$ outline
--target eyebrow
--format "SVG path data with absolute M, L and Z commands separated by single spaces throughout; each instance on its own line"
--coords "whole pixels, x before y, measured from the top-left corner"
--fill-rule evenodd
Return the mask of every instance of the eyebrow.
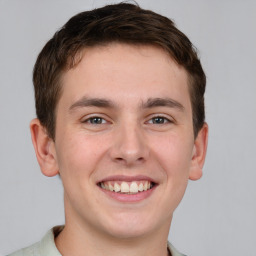
M 161 107 L 163 106 L 164 107 L 176 108 L 181 111 L 184 111 L 185 108 L 184 107 L 182 104 L 175 100 L 170 98 L 151 98 L 147 100 L 148 101 L 142 104 L 142 108 L 146 108 Z
M 92 106 L 104 108 L 113 108 L 114 106 L 114 104 L 110 101 L 105 99 L 97 98 L 91 98 L 83 97 L 70 106 L 69 110 L 71 111 L 72 110 L 79 107 L 92 107 Z
M 91 107 L 110 108 L 114 108 L 117 106 L 111 101 L 106 99 L 98 98 L 91 98 L 83 97 L 77 101 L 70 106 L 69 110 L 71 111 L 76 108 L 83 107 Z M 141 107 L 142 108 L 144 109 L 158 107 L 165 107 L 176 108 L 181 111 L 184 111 L 185 108 L 182 104 L 175 100 L 170 98 L 149 98 L 146 102 L 142 102 Z

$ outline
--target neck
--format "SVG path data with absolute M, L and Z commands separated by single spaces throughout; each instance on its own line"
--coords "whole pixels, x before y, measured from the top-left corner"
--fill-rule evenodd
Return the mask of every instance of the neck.
M 119 235 L 119 231 L 108 230 L 107 226 L 103 228 L 92 221 L 87 221 L 71 207 L 69 207 L 68 200 L 65 200 L 65 208 L 66 224 L 64 228 L 55 240 L 56 246 L 62 256 L 100 256 L 105 255 L 118 256 L 122 255 L 127 256 L 168 256 L 167 245 L 167 240 L 171 222 L 171 218 L 164 221 L 156 227 L 144 232 L 139 231 L 135 235 L 133 231 L 128 236 L 129 230 L 126 235 L 122 237 Z
M 167 245 L 167 240 L 169 229 L 169 225 L 167 225 L 167 228 L 160 228 L 159 230 L 155 230 L 149 234 L 139 236 L 130 238 L 118 238 L 114 236 L 108 235 L 93 229 L 89 226 L 85 225 L 81 225 L 81 223 L 76 224 L 72 222 L 72 226 L 67 220 L 66 225 L 62 232 L 55 238 L 56 245 L 62 256 L 92 256 L 90 255 L 99 256 L 105 255 L 118 256 L 122 255 L 127 256 L 138 256 L 136 255 L 145 256 L 168 256 Z

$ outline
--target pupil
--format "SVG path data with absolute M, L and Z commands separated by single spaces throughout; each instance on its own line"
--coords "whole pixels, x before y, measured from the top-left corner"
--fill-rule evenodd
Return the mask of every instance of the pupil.
M 160 117 L 157 117 L 153 119 L 153 123 L 157 124 L 161 124 L 164 123 L 164 118 Z
M 102 122 L 102 118 L 96 117 L 91 119 L 91 123 L 96 124 L 101 124 Z

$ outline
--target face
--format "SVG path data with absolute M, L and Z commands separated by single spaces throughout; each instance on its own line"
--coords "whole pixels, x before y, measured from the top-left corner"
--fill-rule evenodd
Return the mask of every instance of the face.
M 113 44 L 106 46 L 86 49 L 80 63 L 74 68 L 64 74 L 62 79 L 63 91 L 56 110 L 56 140 L 50 145 L 55 163 L 56 171 L 60 173 L 64 187 L 66 218 L 66 225 L 76 225 L 83 226 L 110 236 L 127 238 L 149 234 L 158 230 L 169 230 L 173 212 L 182 198 L 189 178 L 196 179 L 201 176 L 201 168 L 196 168 L 198 164 L 196 158 L 197 145 L 193 135 L 192 113 L 188 87 L 188 78 L 185 70 L 179 66 L 162 50 L 152 46 L 132 46 L 121 44 Z

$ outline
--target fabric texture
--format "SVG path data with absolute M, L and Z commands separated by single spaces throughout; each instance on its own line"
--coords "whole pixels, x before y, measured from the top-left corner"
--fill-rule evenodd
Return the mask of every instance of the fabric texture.
M 58 250 L 55 245 L 54 238 L 56 234 L 60 233 L 63 228 L 63 226 L 57 226 L 48 231 L 41 241 L 36 243 L 31 246 L 27 247 L 8 255 L 9 256 L 61 256 L 60 252 Z M 172 256 L 185 256 L 177 251 L 172 245 L 168 242 L 167 246 Z

